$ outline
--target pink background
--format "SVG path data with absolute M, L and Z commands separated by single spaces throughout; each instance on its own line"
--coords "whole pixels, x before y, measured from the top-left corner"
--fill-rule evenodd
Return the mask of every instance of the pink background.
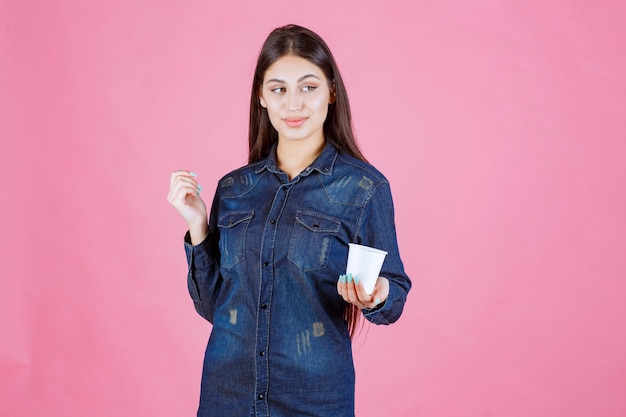
M 0 0 L 0 198 L 0 416 L 195 416 L 203 352 L 210 327 L 194 311 L 186 289 L 182 238 L 185 226 L 166 200 L 170 171 L 185 168 L 196 170 L 210 200 L 217 178 L 246 161 L 247 102 L 255 56 L 265 36 L 275 26 L 295 22 L 319 31 L 334 51 L 349 89 L 359 141 L 369 159 L 389 177 L 394 194 L 401 251 L 414 286 L 401 321 L 390 327 L 366 327 L 355 343 L 358 416 L 489 417 L 502 416 L 563 417 L 626 415 L 626 245 L 625 82 L 626 7 L 623 1 L 367 1 L 158 1 Z

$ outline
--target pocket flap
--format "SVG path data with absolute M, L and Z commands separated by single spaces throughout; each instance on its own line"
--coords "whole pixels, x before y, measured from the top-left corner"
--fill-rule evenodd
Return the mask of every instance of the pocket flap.
M 296 214 L 296 221 L 311 231 L 316 232 L 330 232 L 335 233 L 339 231 L 341 223 L 334 218 L 310 211 L 298 211 Z
M 243 211 L 236 211 L 224 213 L 218 220 L 218 227 L 223 228 L 228 228 L 233 227 L 240 223 L 251 219 L 254 214 L 254 210 L 247 210 Z

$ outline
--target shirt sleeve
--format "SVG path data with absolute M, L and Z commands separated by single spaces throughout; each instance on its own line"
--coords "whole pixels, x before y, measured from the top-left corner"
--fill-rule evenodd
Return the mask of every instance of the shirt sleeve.
M 389 279 L 389 294 L 387 300 L 381 305 L 373 309 L 366 309 L 362 310 L 365 318 L 374 324 L 390 324 L 398 320 L 402 313 L 408 293 L 411 287 L 411 281 L 406 273 L 400 256 L 395 225 L 393 201 L 390 188 L 388 182 L 382 182 L 373 192 L 371 198 L 363 210 L 360 229 L 357 243 L 377 248 L 388 252 L 379 275 Z
M 204 318 L 213 324 L 213 318 L 217 296 L 221 287 L 222 279 L 220 274 L 219 259 L 218 231 L 213 210 L 216 208 L 217 194 L 213 203 L 212 211 L 209 222 L 209 233 L 203 242 L 192 246 L 189 231 L 185 236 L 184 244 L 188 267 L 187 281 L 189 293 L 193 301 L 196 311 Z

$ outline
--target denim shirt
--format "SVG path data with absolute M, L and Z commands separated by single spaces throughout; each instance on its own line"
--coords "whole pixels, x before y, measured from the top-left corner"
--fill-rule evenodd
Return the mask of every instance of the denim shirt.
M 213 325 L 205 355 L 198 416 L 269 416 L 273 417 L 314 416 L 354 417 L 354 388 L 355 380 L 350 336 L 343 314 L 347 304 L 336 291 L 338 277 L 345 272 L 349 242 L 354 242 L 388 251 L 380 276 L 388 278 L 390 284 L 388 300 L 373 310 L 362 310 L 365 318 L 376 324 L 388 324 L 397 320 L 401 314 L 411 283 L 404 270 L 397 246 L 392 199 L 388 180 L 371 165 L 339 152 L 328 143 L 319 157 L 307 168 L 291 180 L 277 166 L 274 147 L 267 158 L 229 173 L 219 181 L 209 217 L 209 235 L 200 245 L 191 246 L 187 234 L 185 246 L 189 268 L 188 288 L 197 312 Z

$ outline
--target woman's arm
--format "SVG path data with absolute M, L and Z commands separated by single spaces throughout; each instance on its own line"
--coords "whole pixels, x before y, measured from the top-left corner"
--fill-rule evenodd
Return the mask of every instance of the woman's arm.
M 371 198 L 364 209 L 362 217 L 359 221 L 358 239 L 357 243 L 383 250 L 388 252 L 374 290 L 371 295 L 367 294 L 358 278 L 341 276 L 337 285 L 339 294 L 347 301 L 361 308 L 366 319 L 376 324 L 389 324 L 394 322 L 400 317 L 409 291 L 411 286 L 411 282 L 404 270 L 404 266 L 399 253 L 395 226 L 393 202 L 388 182 L 383 182 L 374 190 Z
M 170 190 L 168 196 L 168 202 L 176 209 L 190 228 L 185 237 L 185 249 L 188 265 L 188 289 L 196 310 L 204 318 L 212 322 L 215 300 L 221 281 L 218 264 L 219 254 L 217 247 L 217 232 L 211 233 L 208 222 L 206 205 L 200 196 L 201 188 L 197 182 L 196 175 L 188 171 L 177 171 L 172 173 L 170 181 Z

